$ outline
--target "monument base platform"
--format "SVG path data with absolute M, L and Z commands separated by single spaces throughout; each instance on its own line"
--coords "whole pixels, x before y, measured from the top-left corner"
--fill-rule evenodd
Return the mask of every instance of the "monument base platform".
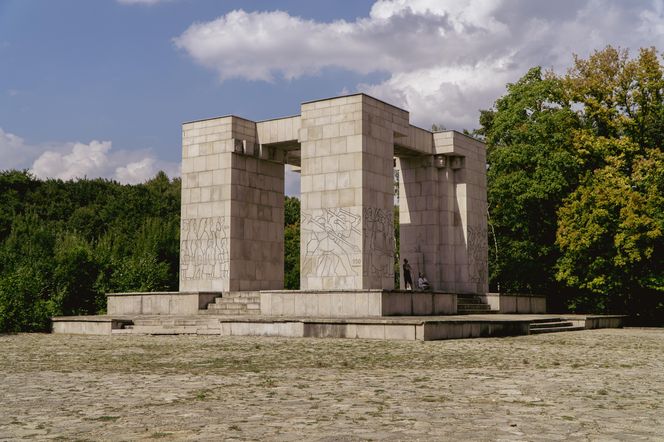
M 371 318 L 267 317 L 194 315 L 190 316 L 151 315 L 53 317 L 53 333 L 108 335 L 134 334 L 147 335 L 180 335 L 257 336 L 379 339 L 384 340 L 418 340 L 422 341 L 469 338 L 524 335 L 528 334 L 601 328 L 622 328 L 625 316 L 547 315 L 518 315 L 495 314 L 489 315 L 422 316 Z
M 356 317 L 375 317 L 409 315 L 448 315 L 457 313 L 457 295 L 449 293 L 390 290 L 333 290 L 329 291 L 271 290 L 257 291 L 215 292 L 157 292 L 115 293 L 107 294 L 107 308 L 109 315 L 166 315 L 225 314 L 237 315 L 244 314 L 257 314 L 265 316 L 287 316 L 337 318 Z

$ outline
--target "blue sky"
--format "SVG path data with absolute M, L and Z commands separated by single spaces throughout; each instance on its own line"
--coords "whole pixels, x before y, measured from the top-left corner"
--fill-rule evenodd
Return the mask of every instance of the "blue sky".
M 642 46 L 664 47 L 663 1 L 561 0 L 557 2 L 530 0 L 456 2 L 441 0 L 322 1 L 88 0 L 0 0 L 0 169 L 27 168 L 44 177 L 104 176 L 126 182 L 141 182 L 160 168 L 176 175 L 180 158 L 181 122 L 231 113 L 257 120 L 299 113 L 300 102 L 349 92 L 364 91 L 411 110 L 411 122 L 426 127 L 436 123 L 457 129 L 477 127 L 478 109 L 489 107 L 504 90 L 505 82 L 515 81 L 533 65 L 543 65 L 563 72 L 576 52 L 583 56 L 610 43 L 635 51 Z

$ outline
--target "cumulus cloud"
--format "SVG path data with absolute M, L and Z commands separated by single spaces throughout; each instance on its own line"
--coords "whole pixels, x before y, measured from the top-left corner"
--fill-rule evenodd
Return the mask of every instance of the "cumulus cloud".
M 452 128 L 471 128 L 477 126 L 478 109 L 489 107 L 504 91 L 505 83 L 515 81 L 531 67 L 537 65 L 562 71 L 570 65 L 573 52 L 586 57 L 592 50 L 611 44 L 635 50 L 643 46 L 664 46 L 664 2 L 660 0 L 635 4 L 627 0 L 509 0 L 379 0 L 374 3 L 368 16 L 349 21 L 322 22 L 293 16 L 283 11 L 261 12 L 233 11 L 211 21 L 193 24 L 174 40 L 175 45 L 200 64 L 216 71 L 221 81 L 233 78 L 267 81 L 313 75 L 330 66 L 362 74 L 387 73 L 387 79 L 378 83 L 367 82 L 350 86 L 411 110 L 411 120 L 422 125 L 441 123 Z
M 80 178 L 106 178 L 133 184 L 143 182 L 155 176 L 158 171 L 163 170 L 171 177 L 180 175 L 179 163 L 159 161 L 150 150 L 114 150 L 111 141 L 100 141 L 94 140 L 89 143 L 55 143 L 36 145 L 28 143 L 22 138 L 0 128 L 0 170 L 13 169 L 29 169 L 31 173 L 40 178 L 53 178 L 66 180 Z
M 35 156 L 37 149 L 33 146 L 28 145 L 22 138 L 14 134 L 6 132 L 0 127 L 0 170 L 22 168 L 27 167 L 29 161 Z
M 114 179 L 120 182 L 133 184 L 143 182 L 153 177 L 160 170 L 164 170 L 170 177 L 179 175 L 178 164 L 159 161 L 148 151 L 113 151 L 111 141 L 98 141 L 94 140 L 89 143 L 69 143 L 58 150 L 46 150 L 35 160 L 30 171 L 36 176 L 42 178 L 54 178 L 66 180 L 80 178 L 92 178 L 101 177 Z
M 112 145 L 110 141 L 93 141 L 89 144 L 77 143 L 72 144 L 70 151 L 65 153 L 48 150 L 40 155 L 33 164 L 31 171 L 37 176 L 43 178 L 56 178 L 67 180 L 75 178 L 92 177 L 100 176 L 104 175 L 108 166 L 107 158 L 107 154 Z

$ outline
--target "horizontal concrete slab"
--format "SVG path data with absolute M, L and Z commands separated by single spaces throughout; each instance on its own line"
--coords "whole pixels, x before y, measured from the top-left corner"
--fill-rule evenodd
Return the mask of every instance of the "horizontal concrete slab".
M 221 296 L 221 292 L 135 292 L 131 293 L 111 293 L 107 294 L 107 311 L 109 315 L 148 315 L 152 314 L 173 315 L 194 315 L 200 310 L 206 308 L 209 303 L 213 302 L 215 298 Z
M 53 317 L 53 332 L 73 334 L 180 334 L 241 336 L 320 337 L 395 340 L 437 340 L 504 336 L 527 335 L 532 323 L 550 320 L 564 319 L 578 323 L 585 323 L 587 328 L 617 328 L 622 327 L 625 316 L 597 316 L 569 315 L 565 317 L 553 315 L 499 315 L 423 316 L 358 318 L 320 318 L 248 316 L 231 317 L 227 316 L 196 315 L 190 316 L 144 315 L 115 317 L 109 316 Z

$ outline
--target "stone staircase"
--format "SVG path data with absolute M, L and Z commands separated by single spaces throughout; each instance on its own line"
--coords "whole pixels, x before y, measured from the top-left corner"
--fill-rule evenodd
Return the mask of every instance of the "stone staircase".
M 463 315 L 464 314 L 484 314 L 497 313 L 497 311 L 491 310 L 491 308 L 488 304 L 484 302 L 480 296 L 476 295 L 463 294 L 459 294 L 457 297 L 457 314 Z
M 586 329 L 585 325 L 576 324 L 575 322 L 562 318 L 547 318 L 545 319 L 541 319 L 535 320 L 530 323 L 530 334 L 537 334 L 561 332 L 584 330 Z
M 206 315 L 227 315 L 231 316 L 260 315 L 260 292 L 256 291 L 243 291 L 241 292 L 232 292 L 224 293 L 221 297 L 217 297 L 214 303 L 208 304 L 207 309 L 199 310 L 199 314 Z

